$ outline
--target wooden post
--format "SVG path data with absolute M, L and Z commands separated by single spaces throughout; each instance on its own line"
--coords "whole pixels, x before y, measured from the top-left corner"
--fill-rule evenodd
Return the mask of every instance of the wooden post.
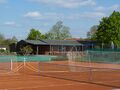
M 51 46 L 50 44 L 50 49 L 49 53 L 51 56 Z
M 37 56 L 39 52 L 39 47 L 37 45 Z

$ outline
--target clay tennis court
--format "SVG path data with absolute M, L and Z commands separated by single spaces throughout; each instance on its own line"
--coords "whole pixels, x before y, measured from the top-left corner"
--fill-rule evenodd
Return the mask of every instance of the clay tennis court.
M 115 89 L 120 88 L 120 71 L 118 70 L 112 70 L 111 72 L 111 69 L 119 68 L 120 66 L 118 63 L 117 65 L 111 64 L 103 64 L 93 63 L 92 62 L 91 67 L 100 68 L 102 68 L 102 69 L 98 69 L 102 71 L 97 72 L 92 72 L 93 76 L 94 77 L 90 78 L 89 75 L 92 73 L 88 71 L 86 71 L 90 69 L 82 68 L 78 69 L 80 65 L 81 66 L 88 66 L 89 64 L 90 63 L 80 62 L 76 64 L 75 63 L 73 64 L 77 65 L 77 68 L 73 67 L 66 67 L 66 64 L 67 66 L 69 62 L 63 61 L 57 61 L 55 62 L 46 63 L 30 62 L 26 62 L 26 66 L 23 66 L 19 71 L 15 73 L 3 74 L 0 75 L 0 90 L 57 90 L 55 89 L 60 90 L 111 90 Z M 103 67 L 106 68 L 104 67 L 110 68 L 110 71 L 102 70 L 103 68 Z M 68 71 L 68 69 L 76 70 L 78 71 Z M 90 80 L 88 79 L 92 79 L 93 81 L 92 83 L 88 81 Z M 37 70 L 39 65 L 40 65 L 39 70 L 41 71 L 35 71 Z M 22 62 L 18 63 L 22 65 Z M 82 72 L 78 72 L 81 70 L 82 70 Z
M 90 84 L 82 83 L 75 82 L 66 80 L 58 79 L 47 77 L 37 76 L 33 76 L 21 74 L 22 75 L 15 75 L 1 76 L 0 81 L 0 90 L 89 90 L 87 89 L 92 90 L 112 90 L 113 88 L 102 86 Z

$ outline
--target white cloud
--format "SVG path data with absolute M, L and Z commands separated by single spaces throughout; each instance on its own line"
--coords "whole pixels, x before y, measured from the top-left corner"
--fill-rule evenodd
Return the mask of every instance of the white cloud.
M 3 24 L 8 25 L 14 25 L 16 23 L 12 21 L 8 21 L 10 22 L 6 22 Z
M 83 6 L 91 6 L 96 5 L 96 4 L 95 0 L 28 0 L 31 1 L 39 3 L 43 3 L 49 5 L 53 5 L 66 8 L 77 8 Z
M 53 20 L 57 19 L 61 19 L 64 18 L 64 14 L 59 14 L 61 13 L 57 14 L 59 13 L 49 12 L 45 13 L 41 13 L 38 11 L 32 11 L 34 12 L 29 12 L 24 15 L 24 17 L 34 19 L 39 19 L 37 20 L 42 19 L 53 19 L 51 20 L 55 19 Z
M 34 12 L 29 12 L 24 15 L 24 17 L 33 18 L 41 18 L 42 17 L 41 13 L 37 11 L 32 11 Z
M 29 12 L 24 15 L 25 19 L 26 18 L 38 20 L 66 20 L 64 19 L 71 20 L 75 20 L 83 18 L 91 18 L 89 19 L 93 18 L 91 19 L 96 18 L 94 19 L 99 18 L 101 18 L 105 16 L 106 16 L 106 14 L 102 12 L 99 11 L 98 13 L 98 11 L 94 12 L 88 12 L 76 13 L 72 14 L 74 13 L 68 15 L 68 14 L 61 13 L 57 13 L 53 12 L 42 13 L 38 11 L 33 12 L 35 11 L 31 12 Z
M 20 25 L 13 21 L 8 21 L 4 23 L 4 25 L 13 27 L 17 27 L 20 26 Z

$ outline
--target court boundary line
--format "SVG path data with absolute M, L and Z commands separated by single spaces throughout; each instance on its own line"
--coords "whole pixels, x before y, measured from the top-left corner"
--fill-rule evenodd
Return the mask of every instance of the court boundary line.
M 109 81 L 108 80 L 104 81 L 98 81 L 102 83 L 103 82 L 107 83 L 105 82 L 112 82 L 110 83 L 115 82 L 120 82 L 120 80 L 116 80 L 112 81 L 113 80 Z
M 88 81 L 80 80 L 75 80 L 67 78 L 57 77 L 49 75 L 51 76 L 47 75 L 45 75 L 39 74 L 39 76 L 47 77 L 59 79 L 61 80 L 62 78 L 64 80 L 77 82 L 82 83 L 92 84 L 101 86 L 110 87 L 114 88 L 112 87 L 116 88 L 120 88 L 120 86 L 110 85 L 105 84 L 98 82 L 94 82 L 90 81 L 92 82 Z
M 104 67 L 100 68 L 102 67 L 89 66 L 83 65 L 71 64 L 73 65 L 69 64 L 64 64 L 52 63 L 46 62 L 42 62 L 39 64 L 44 64 L 53 65 L 64 66 L 62 67 L 66 66 L 71 67 L 71 68 L 74 67 L 78 68 L 77 67 L 85 68 L 94 69 L 101 69 L 114 70 L 120 70 L 120 68 L 116 68 Z M 89 64 L 90 64 L 90 63 L 89 62 Z

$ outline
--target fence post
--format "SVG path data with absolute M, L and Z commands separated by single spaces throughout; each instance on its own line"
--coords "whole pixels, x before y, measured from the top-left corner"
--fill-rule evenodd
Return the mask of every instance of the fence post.
M 13 65 L 12 58 L 10 62 L 10 68 L 12 72 L 13 69 Z

